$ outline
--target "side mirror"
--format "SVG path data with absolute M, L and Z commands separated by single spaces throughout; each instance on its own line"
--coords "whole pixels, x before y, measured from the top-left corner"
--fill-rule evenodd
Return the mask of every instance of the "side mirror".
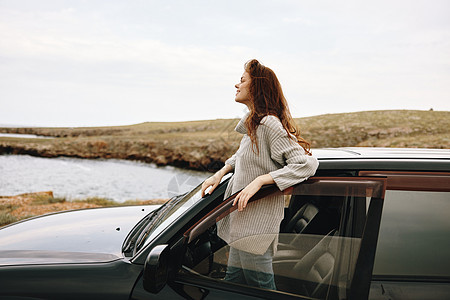
M 163 244 L 154 247 L 150 252 L 146 260 L 144 265 L 143 280 L 143 285 L 145 290 L 152 293 L 158 293 L 165 285 L 167 281 L 168 275 L 169 253 L 169 247 L 167 244 Z

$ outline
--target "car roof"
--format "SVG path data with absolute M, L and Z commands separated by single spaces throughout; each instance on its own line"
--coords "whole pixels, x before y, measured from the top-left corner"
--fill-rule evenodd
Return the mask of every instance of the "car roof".
M 437 149 L 415 148 L 384 148 L 362 147 L 344 147 L 340 148 L 322 148 L 312 149 L 313 156 L 320 160 L 335 159 L 387 159 L 439 159 L 450 159 L 450 149 Z

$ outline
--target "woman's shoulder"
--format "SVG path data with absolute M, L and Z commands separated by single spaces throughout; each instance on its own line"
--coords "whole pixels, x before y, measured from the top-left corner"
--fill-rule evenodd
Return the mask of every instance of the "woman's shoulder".
M 260 124 L 263 126 L 258 126 L 262 129 L 261 134 L 266 136 L 271 140 L 272 140 L 283 137 L 287 137 L 289 135 L 288 134 L 278 117 L 274 115 L 267 115 L 262 118 Z
M 273 115 L 266 115 L 261 119 L 260 124 L 268 128 L 276 133 L 281 133 L 285 131 L 283 126 L 280 120 L 277 116 Z

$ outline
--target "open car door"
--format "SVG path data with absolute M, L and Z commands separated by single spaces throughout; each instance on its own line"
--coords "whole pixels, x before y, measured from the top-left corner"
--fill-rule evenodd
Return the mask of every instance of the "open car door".
M 229 214 L 239 213 L 232 204 L 235 195 L 231 196 L 201 219 L 184 233 L 186 248 L 180 269 L 173 281 L 182 297 L 194 299 L 222 299 L 226 298 L 249 299 L 263 298 L 274 299 L 367 299 L 369 291 L 386 185 L 386 178 L 362 177 L 314 177 L 282 192 L 274 185 L 264 186 L 250 201 L 258 201 L 272 195 L 285 195 L 285 217 L 281 225 L 277 241 L 277 250 L 273 257 L 273 270 L 277 290 L 264 289 L 223 281 L 226 272 L 229 246 L 217 236 L 217 223 Z

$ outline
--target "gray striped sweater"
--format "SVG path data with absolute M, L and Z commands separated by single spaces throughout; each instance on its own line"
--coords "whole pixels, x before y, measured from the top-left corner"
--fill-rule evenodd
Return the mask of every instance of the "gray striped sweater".
M 319 163 L 314 157 L 306 155 L 304 149 L 289 138 L 280 121 L 276 116 L 269 115 L 262 119 L 256 133 L 259 152 L 254 151 L 244 123 L 248 116 L 248 112 L 236 126 L 235 131 L 244 134 L 237 152 L 225 162 L 234 168 L 234 173 L 228 184 L 225 194 L 225 198 L 244 188 L 258 176 L 266 174 L 270 174 L 278 187 L 282 191 L 289 187 L 301 182 L 314 175 Z M 218 235 L 231 246 L 240 250 L 256 254 L 264 254 L 271 244 L 276 252 L 276 247 L 280 224 L 284 214 L 284 195 L 277 195 L 267 197 L 258 201 L 249 203 L 243 211 L 239 212 L 237 210 L 218 222 Z

